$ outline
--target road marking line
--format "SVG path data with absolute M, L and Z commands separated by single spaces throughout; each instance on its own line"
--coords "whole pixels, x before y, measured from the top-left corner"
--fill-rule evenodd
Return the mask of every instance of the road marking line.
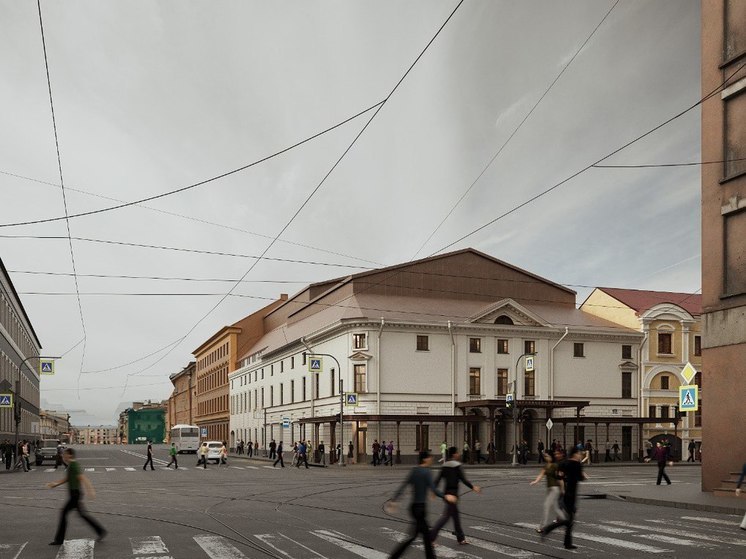
M 0 544 L 0 556 L 7 557 L 7 559 L 18 559 L 18 558 L 28 542 L 24 542 L 23 544 Z M 15 555 L 11 555 L 15 552 Z
M 87 472 L 95 472 L 95 468 L 85 468 L 84 470 Z
M 253 536 L 275 550 L 290 559 L 316 559 L 314 558 L 328 559 L 323 555 L 281 533 L 276 534 L 263 534 L 255 535 Z M 272 542 L 278 543 L 277 541 L 280 537 L 284 538 L 303 549 L 299 550 L 293 550 L 293 556 L 289 553 L 277 546 Z
M 104 469 L 108 472 L 117 470 L 115 469 L 117 468 L 112 468 L 108 467 Z
M 43 470 L 48 473 L 50 472 L 54 472 L 55 470 L 55 468 L 51 468 Z
M 244 468 L 237 466 L 230 466 L 231 468 L 238 469 L 242 470 Z
M 746 546 L 746 540 L 724 537 L 715 537 L 708 535 L 695 533 L 688 530 L 679 530 L 670 528 L 670 521 L 665 529 L 666 534 L 681 536 L 687 538 L 692 538 L 724 544 Z M 620 521 L 610 521 L 607 523 L 625 527 L 649 530 L 652 527 Z
M 591 523 L 584 522 L 580 523 L 577 523 L 577 525 L 593 527 L 600 530 L 612 533 L 621 534 L 633 534 L 637 531 L 629 529 L 610 526 L 606 526 L 601 524 L 597 524 Z
M 160 536 L 149 536 L 145 537 L 129 538 L 130 540 L 133 555 L 151 554 L 155 555 L 162 554 L 168 554 L 169 552 Z
M 717 549 L 717 544 L 710 544 L 679 537 L 674 537 L 657 534 L 636 534 L 635 537 L 637 537 L 657 541 L 661 543 L 667 543 L 675 545 L 685 545 L 691 547 L 713 549 Z
M 454 550 L 444 546 L 439 546 L 437 554 L 439 556 L 454 559 L 481 559 L 478 557 L 468 553 Z M 380 531 L 384 536 L 396 542 L 401 542 L 405 541 L 410 537 L 405 533 L 385 527 L 381 527 Z M 418 543 L 411 546 L 417 549 L 424 550 L 424 544 Z
M 273 466 L 263 466 L 263 468 L 271 469 L 275 469 L 275 467 Z
M 636 543 L 614 538 L 573 531 L 573 537 L 581 539 L 637 551 L 649 553 L 670 553 L 672 550 L 660 548 L 643 544 Z M 527 523 L 515 523 L 516 526 L 520 526 L 535 529 L 535 524 Z
M 542 543 L 535 538 L 529 539 L 508 532 L 508 529 L 517 530 L 517 529 L 510 526 L 496 526 L 472 526 L 469 528 L 492 534 L 499 534 L 500 536 L 509 538 L 533 545 L 538 545 L 548 547 L 554 547 L 554 542 Z M 578 548 L 582 548 L 600 552 L 604 550 L 586 545 L 578 545 Z M 536 525 L 531 525 L 535 531 Z
M 56 555 L 56 559 L 92 559 L 94 556 L 94 541 L 90 539 L 77 539 L 75 540 L 65 540 L 60 550 Z
M 491 551 L 499 554 L 518 558 L 539 557 L 539 555 L 533 552 L 529 551 L 502 545 L 490 541 L 484 540 L 470 536 L 468 539 L 469 544 L 472 546 Z M 456 540 L 456 536 L 448 532 L 441 531 L 438 536 L 451 540 Z M 437 551 L 440 552 L 440 547 Z
M 194 536 L 193 538 L 196 542 L 211 559 L 247 559 L 243 553 L 221 536 Z
M 388 554 L 342 539 L 335 533 L 325 530 L 318 530 L 316 531 L 311 531 L 312 534 L 321 539 L 344 549 L 365 559 L 388 559 Z
M 252 466 L 248 465 L 244 467 L 247 469 L 250 469 L 257 470 L 260 468 L 256 466 Z
M 699 522 L 704 522 L 717 524 L 721 524 L 726 526 L 733 527 L 734 521 L 728 521 L 717 519 L 710 518 L 706 517 L 697 517 L 683 516 L 681 517 L 683 520 L 687 520 Z
M 129 467 L 124 467 L 125 471 L 135 471 L 135 468 Z

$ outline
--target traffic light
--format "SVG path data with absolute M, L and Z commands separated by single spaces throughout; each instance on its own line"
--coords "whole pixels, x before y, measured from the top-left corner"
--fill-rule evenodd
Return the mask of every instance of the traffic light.
M 341 413 L 337 413 L 336 416 L 336 421 L 337 423 L 341 423 L 342 419 Z

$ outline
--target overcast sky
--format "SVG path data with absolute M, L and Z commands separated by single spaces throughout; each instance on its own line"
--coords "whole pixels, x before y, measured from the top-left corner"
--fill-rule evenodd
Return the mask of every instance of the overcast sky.
M 613 0 L 509 2 L 466 0 L 339 165 L 268 253 L 269 257 L 358 266 L 387 265 L 429 255 L 581 169 L 697 101 L 700 96 L 699 2 L 692 0 L 621 0 L 531 115 L 431 240 L 421 247 L 614 4 Z M 128 201 L 172 190 L 233 170 L 298 142 L 383 100 L 456 6 L 457 0 L 297 2 L 42 0 L 44 27 L 69 213 L 74 214 Z M 85 274 L 237 279 L 256 261 L 250 259 L 73 241 L 88 340 L 58 362 L 56 376 L 41 379 L 44 404 L 76 410 L 73 421 L 113 423 L 119 403 L 169 397 L 169 376 L 191 360 L 191 351 L 222 326 L 238 320 L 284 292 L 293 293 L 306 284 L 360 269 L 264 260 L 258 263 L 235 292 L 259 298 L 230 297 L 159 363 L 137 375 L 165 352 L 122 368 L 91 374 L 136 360 L 184 336 L 230 289 L 231 283 L 81 277 Z M 700 289 L 699 171 L 697 167 L 638 169 L 592 169 L 449 249 L 471 246 L 579 291 L 579 303 L 594 285 L 689 292 Z M 262 253 L 363 127 L 371 112 L 300 147 L 240 173 L 148 204 L 70 220 L 72 236 L 253 255 Z M 36 3 L 0 0 L 0 224 L 64 216 Z M 29 293 L 75 293 L 73 277 L 21 273 L 32 271 L 71 273 L 68 240 L 0 238 L 0 253 L 43 344 L 43 354 L 62 354 L 84 337 L 75 296 Z M 688 162 L 700 159 L 700 112 L 694 110 L 605 162 L 617 164 Z M 0 228 L 0 235 L 66 236 L 64 220 L 43 224 Z M 132 296 L 94 293 L 198 293 L 211 295 Z

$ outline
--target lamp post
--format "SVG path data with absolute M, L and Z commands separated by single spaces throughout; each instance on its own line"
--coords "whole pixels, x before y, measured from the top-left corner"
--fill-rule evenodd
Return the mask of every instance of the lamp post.
M 517 412 L 518 414 L 517 399 L 518 366 L 521 360 L 522 359 L 527 356 L 531 356 L 535 355 L 535 352 L 525 352 L 517 359 L 515 367 L 515 378 L 513 381 L 513 420 L 514 442 L 513 449 L 512 466 L 517 466 L 518 464 L 517 455 L 518 443 Z
M 341 366 L 337 358 L 330 354 L 313 352 L 308 355 L 310 356 L 319 356 L 328 357 L 335 361 L 339 375 L 340 412 L 340 457 L 338 463 L 341 467 L 345 465 L 344 459 L 343 428 L 344 398 L 342 373 L 341 372 Z M 304 356 L 307 352 L 303 352 Z M 336 449 L 332 449 L 334 452 Z
M 15 431 L 14 448 L 17 452 L 18 444 L 19 432 L 21 420 L 20 395 L 21 390 L 21 372 L 23 365 L 32 359 L 62 359 L 58 356 L 31 356 L 22 360 L 18 368 L 18 379 L 16 382 L 14 393 L 14 409 Z

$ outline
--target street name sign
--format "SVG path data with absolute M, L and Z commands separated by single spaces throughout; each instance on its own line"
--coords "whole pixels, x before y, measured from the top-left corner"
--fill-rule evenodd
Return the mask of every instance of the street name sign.
M 39 365 L 41 375 L 54 375 L 54 364 L 55 364 L 54 360 L 42 359 Z
M 12 408 L 13 406 L 13 394 L 0 394 L 0 408 Z
M 680 412 L 698 411 L 698 385 L 684 385 L 679 387 L 679 408 Z
M 314 373 L 321 373 L 323 370 L 323 361 L 321 357 L 309 356 L 308 361 L 308 371 Z
M 358 394 L 353 392 L 347 392 L 349 393 L 345 393 L 345 404 L 348 406 L 357 406 L 358 404 Z

